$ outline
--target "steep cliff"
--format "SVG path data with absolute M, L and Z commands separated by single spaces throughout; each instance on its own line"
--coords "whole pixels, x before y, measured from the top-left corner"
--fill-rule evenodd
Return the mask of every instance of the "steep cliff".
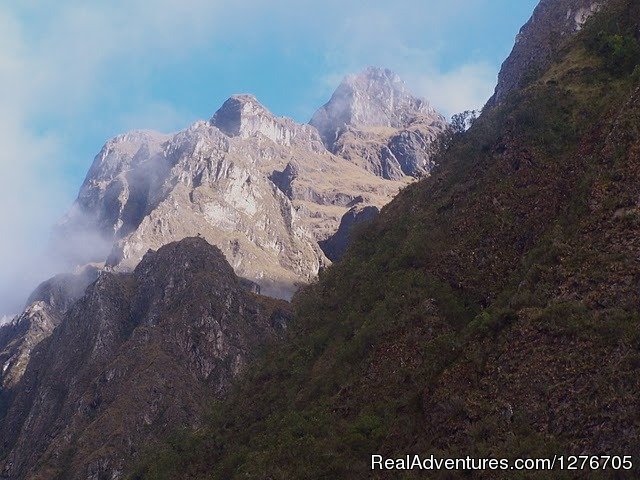
M 515 45 L 511 53 L 502 65 L 494 95 L 489 101 L 490 105 L 503 101 L 509 93 L 517 89 L 547 69 L 552 62 L 554 57 L 567 39 L 580 31 L 589 18 L 607 4 L 609 0 L 542 0 L 538 5 L 529 21 L 525 24 L 517 35 Z
M 228 390 L 233 379 L 261 347 L 280 336 L 286 327 L 288 315 L 284 304 L 248 293 L 219 249 L 198 238 L 188 238 L 147 254 L 132 274 L 103 273 L 61 320 L 59 326 L 35 348 L 23 378 L 3 395 L 5 414 L 0 426 L 2 478 L 50 479 L 55 478 L 119 478 L 139 451 L 178 427 L 198 427 L 210 402 Z
M 15 386 L 22 376 L 29 362 L 32 350 L 43 340 L 51 334 L 62 318 L 76 301 L 83 295 L 87 286 L 97 279 L 98 270 L 90 265 L 73 274 L 63 274 L 55 276 L 39 285 L 29 298 L 24 311 L 10 322 L 0 326 L 0 393 L 10 387 Z

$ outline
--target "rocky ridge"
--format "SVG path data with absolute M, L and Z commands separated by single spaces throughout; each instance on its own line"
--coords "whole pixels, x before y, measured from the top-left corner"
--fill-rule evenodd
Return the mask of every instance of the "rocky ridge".
M 362 75 L 347 78 L 327 106 L 322 132 L 337 121 L 348 123 L 349 133 L 341 136 L 340 146 L 328 151 L 318 130 L 312 125 L 301 125 L 287 118 L 274 116 L 251 95 L 235 95 L 225 102 L 209 121 L 200 121 L 173 136 L 144 131 L 134 131 L 110 140 L 95 159 L 73 208 L 57 228 L 57 248 L 73 263 L 103 261 L 108 255 L 107 266 L 116 271 L 131 271 L 147 251 L 191 235 L 199 235 L 221 248 L 238 275 L 259 285 L 264 294 L 288 299 L 298 286 L 313 280 L 328 261 L 317 244 L 336 232 L 342 217 L 357 199 L 364 205 L 381 207 L 416 176 L 428 170 L 431 142 L 446 123 L 425 101 L 411 96 L 397 76 L 386 70 L 368 69 Z M 368 91 L 366 99 L 359 94 L 348 117 L 335 110 L 336 98 L 344 99 L 345 85 L 353 85 L 351 92 Z
M 433 140 L 447 128 L 447 122 L 427 101 L 411 94 L 399 76 L 387 69 L 370 67 L 358 74 L 346 76 L 329 101 L 315 113 L 310 122 L 317 128 L 327 149 L 333 153 L 345 158 L 380 177 L 388 179 L 397 179 L 407 176 L 419 177 L 429 173 L 433 167 Z
M 0 426 L 1 445 L 0 478 L 48 479 L 63 475 L 69 478 L 118 478 L 142 448 L 178 427 L 198 425 L 210 401 L 225 392 L 233 379 L 261 346 L 279 337 L 286 327 L 288 316 L 285 304 L 248 293 L 219 249 L 198 238 L 188 238 L 147 254 L 131 274 L 103 273 L 63 317 L 51 335 L 36 346 L 22 379 L 9 391 L 1 392 L 6 414 Z
M 7 324 L 0 327 L 0 390 L 12 388 L 18 383 L 27 367 L 33 350 L 40 342 L 48 337 L 59 324 L 62 318 L 76 301 L 83 295 L 86 287 L 95 281 L 98 275 L 98 269 L 89 266 L 73 274 L 63 274 L 55 276 L 39 285 L 29 298 L 26 307 L 22 313 Z

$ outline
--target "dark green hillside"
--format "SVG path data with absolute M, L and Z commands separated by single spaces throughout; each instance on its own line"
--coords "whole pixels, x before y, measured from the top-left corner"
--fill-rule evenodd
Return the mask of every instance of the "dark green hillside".
M 178 435 L 141 466 L 136 478 L 295 479 L 373 478 L 368 466 L 370 453 L 398 456 L 413 452 L 443 456 L 514 457 L 577 454 L 636 455 L 636 468 L 640 467 L 640 185 L 640 2 L 633 0 L 613 1 L 560 49 L 550 69 L 530 77 L 527 84 L 481 116 L 469 131 L 458 136 L 441 158 L 441 167 L 429 178 L 404 190 L 358 238 L 343 261 L 325 272 L 319 282 L 295 298 L 296 316 L 287 345 L 268 351 L 225 403 L 214 405 L 207 428 Z M 550 478 L 548 471 L 516 477 L 511 471 L 504 478 Z M 388 478 L 408 478 L 397 472 Z M 503 478 L 489 472 L 485 478 Z

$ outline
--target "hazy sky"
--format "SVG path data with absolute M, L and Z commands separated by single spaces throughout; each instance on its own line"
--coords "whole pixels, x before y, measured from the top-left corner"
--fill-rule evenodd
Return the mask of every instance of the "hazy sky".
M 164 131 L 180 130 L 196 119 L 207 118 L 233 93 L 251 92 L 274 113 L 306 122 L 316 108 L 326 101 L 344 74 L 372 65 L 391 68 L 402 76 L 414 92 L 426 97 L 447 116 L 464 109 L 481 107 L 492 92 L 500 64 L 511 49 L 516 33 L 532 12 L 537 0 L 367 0 L 284 1 L 146 0 L 77 1 L 73 0 L 25 0 L 0 3 L 0 164 L 2 184 L 0 196 L 0 312 L 20 285 L 36 281 L 43 272 L 23 266 L 45 243 L 51 226 L 70 205 L 95 154 L 108 137 L 132 128 L 149 128 Z

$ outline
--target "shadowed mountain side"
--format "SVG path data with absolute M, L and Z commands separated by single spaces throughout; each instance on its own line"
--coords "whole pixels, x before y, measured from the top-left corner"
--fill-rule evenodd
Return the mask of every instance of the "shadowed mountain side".
M 3 393 L 4 413 L 0 431 L 3 439 L 1 461 L 3 478 L 52 479 L 61 475 L 67 478 L 119 478 L 139 450 L 179 427 L 198 427 L 211 401 L 227 391 L 233 379 L 262 347 L 284 333 L 289 315 L 285 303 L 248 293 L 219 249 L 198 238 L 188 238 L 147 254 L 132 274 L 103 273 L 64 317 L 52 334 L 35 348 L 24 376 L 14 388 Z
M 368 206 L 356 205 L 349 210 L 342 218 L 338 231 L 332 236 L 326 240 L 319 242 L 320 247 L 328 258 L 333 262 L 340 260 L 344 254 L 350 242 L 354 228 L 359 225 L 372 221 L 379 213 L 379 209 L 373 206 Z

